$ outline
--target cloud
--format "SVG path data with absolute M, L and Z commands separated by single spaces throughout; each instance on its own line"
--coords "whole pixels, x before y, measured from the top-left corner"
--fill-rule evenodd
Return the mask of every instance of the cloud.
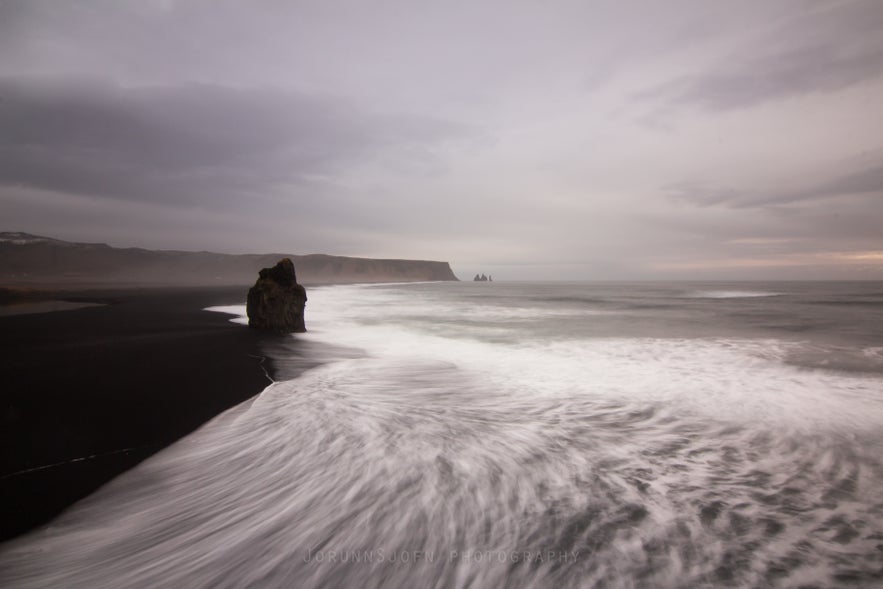
M 878 163 L 873 165 L 857 169 L 805 188 L 788 190 L 747 190 L 725 187 L 710 186 L 699 183 L 686 182 L 669 185 L 665 190 L 673 200 L 704 206 L 723 206 L 731 208 L 763 208 L 826 199 L 859 195 L 879 195 L 883 198 L 883 163 Z
M 432 161 L 428 145 L 465 133 L 463 126 L 427 117 L 380 114 L 344 100 L 270 88 L 240 88 L 203 84 L 192 84 L 146 87 L 126 87 L 94 79 L 62 79 L 5 78 L 0 80 L 0 183 L 119 199 L 183 205 L 226 206 L 244 198 L 261 198 L 278 187 L 308 186 L 332 172 L 402 150 L 418 151 L 422 159 Z
M 708 110 L 724 110 L 750 107 L 765 102 L 813 92 L 833 92 L 883 74 L 883 48 L 873 48 L 853 54 L 844 54 L 833 46 L 817 46 L 797 49 L 741 63 L 723 64 L 722 70 L 683 77 L 643 94 L 643 97 L 662 96 L 672 105 L 695 105 Z
M 10 228 L 74 239 L 128 245 L 238 251 L 321 251 L 373 256 L 442 258 L 488 272 L 493 261 L 510 276 L 640 277 L 648 262 L 678 263 L 708 257 L 750 258 L 813 251 L 879 251 L 883 208 L 878 197 L 883 149 L 877 105 L 883 92 L 883 16 L 878 3 L 860 0 L 712 3 L 699 1 L 558 3 L 417 4 L 400 0 L 381 3 L 175 0 L 57 2 L 50 0 L 0 0 L 0 207 Z M 649 111 L 671 115 L 653 129 L 637 123 Z
M 749 199 L 743 199 L 739 206 L 759 206 L 785 204 L 794 202 L 853 195 L 859 195 L 880 193 L 883 197 L 883 162 L 871 167 L 851 172 L 805 190 L 786 192 L 764 196 L 759 196 Z
M 747 268 L 747 269 L 764 268 L 805 267 L 818 267 L 822 265 L 856 265 L 872 263 L 878 264 L 883 262 L 883 251 L 864 251 L 856 252 L 825 251 L 821 252 L 799 253 L 783 255 L 769 255 L 757 258 L 743 257 L 723 257 L 714 259 L 694 260 L 687 262 L 661 263 L 656 266 L 660 269 L 679 270 L 693 270 Z
M 752 195 L 745 191 L 727 187 L 712 186 L 702 183 L 686 181 L 666 185 L 663 190 L 671 200 L 703 206 L 714 206 L 719 205 L 736 206 Z
M 673 79 L 637 94 L 639 99 L 662 101 L 668 108 L 697 107 L 711 111 L 722 111 L 746 108 L 770 101 L 816 92 L 833 92 L 883 75 L 883 40 L 879 33 L 883 25 L 883 13 L 878 2 L 872 0 L 825 5 L 801 17 L 788 19 L 738 51 L 713 61 L 701 71 Z

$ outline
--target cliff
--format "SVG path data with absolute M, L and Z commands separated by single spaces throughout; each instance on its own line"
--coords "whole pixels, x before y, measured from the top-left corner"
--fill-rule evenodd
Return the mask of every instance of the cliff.
M 220 253 L 116 248 L 101 243 L 75 243 L 22 233 L 0 232 L 0 281 L 9 284 L 97 284 L 110 283 L 132 285 L 251 285 L 258 269 L 273 266 L 280 258 L 290 258 L 297 268 L 301 284 L 321 284 L 375 282 L 456 281 L 448 262 L 414 260 L 357 258 L 319 254 L 295 255 L 274 253 L 233 255 Z

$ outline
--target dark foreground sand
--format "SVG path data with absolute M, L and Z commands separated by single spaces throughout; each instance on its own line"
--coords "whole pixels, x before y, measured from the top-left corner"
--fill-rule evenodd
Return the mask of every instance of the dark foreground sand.
M 104 301 L 110 304 L 68 311 L 0 317 L 0 527 L 0 540 L 10 538 L 47 521 L 115 476 L 193 430 L 218 413 L 260 392 L 270 382 L 265 374 L 261 349 L 281 336 L 260 333 L 229 321 L 230 316 L 201 310 L 208 306 L 244 302 L 247 287 L 87 292 L 76 293 L 80 299 Z

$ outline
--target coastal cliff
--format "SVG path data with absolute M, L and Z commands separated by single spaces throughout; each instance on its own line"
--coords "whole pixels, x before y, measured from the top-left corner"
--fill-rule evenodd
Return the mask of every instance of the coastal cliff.
M 17 232 L 0 232 L 0 279 L 8 284 L 71 283 L 107 283 L 141 285 L 251 285 L 258 269 L 273 266 L 280 258 L 289 258 L 298 269 L 300 284 L 315 284 L 436 281 L 457 281 L 456 277 L 447 262 L 418 260 L 358 258 L 320 254 L 299 255 L 279 254 L 245 254 L 237 255 L 208 252 L 159 251 L 136 248 L 116 248 L 103 244 L 69 242 Z

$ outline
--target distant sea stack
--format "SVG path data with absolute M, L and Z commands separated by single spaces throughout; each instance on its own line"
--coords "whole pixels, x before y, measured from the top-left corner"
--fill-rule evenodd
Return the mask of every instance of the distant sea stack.
M 492 282 L 493 280 L 491 276 L 483 274 L 476 274 L 476 275 L 473 280 L 473 281 L 480 282 Z
M 249 290 L 247 298 L 247 312 L 250 328 L 268 329 L 284 333 L 305 332 L 304 309 L 307 298 L 304 287 L 297 283 L 294 265 L 290 258 L 283 258 L 273 267 L 260 270 L 258 279 L 253 287 Z

